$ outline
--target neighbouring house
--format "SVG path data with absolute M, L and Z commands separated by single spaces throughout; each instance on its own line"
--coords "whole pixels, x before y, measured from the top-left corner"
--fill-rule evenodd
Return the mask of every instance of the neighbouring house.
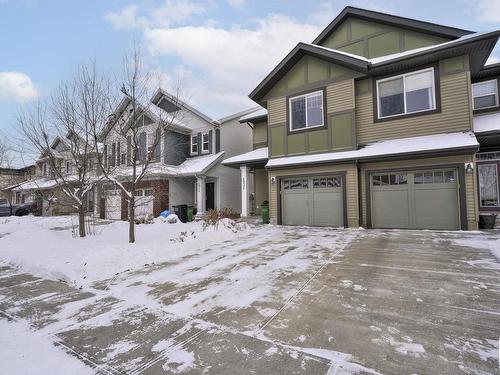
M 146 174 L 137 187 L 137 214 L 158 216 L 164 210 L 173 210 L 176 205 L 193 205 L 200 216 L 212 208 L 228 208 L 239 214 L 241 210 L 239 171 L 221 164 L 223 159 L 251 149 L 252 145 L 252 132 L 250 128 L 242 130 L 238 121 L 240 117 L 252 111 L 248 110 L 219 120 L 214 120 L 192 106 L 159 88 L 154 95 L 149 106 L 143 105 L 137 120 L 139 144 L 139 153 L 145 155 L 153 145 L 158 144 Z M 125 161 L 130 160 L 131 147 L 130 143 L 131 127 L 118 126 L 119 122 L 127 123 L 132 103 L 129 97 L 125 96 L 116 110 L 112 121 L 102 134 L 104 159 L 108 166 L 113 168 L 112 176 L 127 188 L 133 168 Z M 126 195 L 115 184 L 108 182 L 99 187 L 96 211 L 102 218 L 127 220 L 128 216 Z M 158 131 L 161 118 L 171 119 L 166 132 Z M 157 133 L 161 136 L 160 142 L 155 142 Z
M 25 201 L 29 201 L 29 196 L 14 193 L 13 189 L 20 185 L 23 182 L 31 180 L 34 176 L 34 166 L 28 166 L 20 168 L 4 167 L 0 167 L 0 201 L 7 201 L 13 203 L 25 203 Z
M 70 134 L 65 137 L 56 136 L 50 145 L 50 150 L 46 150 L 41 153 L 35 163 L 35 165 L 30 168 L 30 172 L 24 182 L 12 188 L 17 203 L 35 202 L 40 216 L 47 216 L 73 214 L 79 212 L 72 199 L 62 190 L 62 178 L 69 183 L 78 180 L 77 174 L 75 170 L 75 161 L 74 156 L 70 149 L 71 145 L 69 140 Z M 99 173 L 96 162 L 97 158 L 97 154 L 93 151 L 89 153 L 88 169 L 88 177 L 92 179 L 99 179 Z M 95 189 L 91 189 L 85 196 L 84 206 L 87 213 L 92 213 L 94 210 L 95 194 Z M 54 168 L 58 168 L 57 172 Z
M 478 229 L 479 212 L 497 212 L 499 208 L 498 168 L 500 159 L 500 119 L 498 93 L 499 64 L 485 65 L 500 35 L 499 30 L 480 33 L 347 6 L 311 43 L 300 42 L 248 96 L 263 108 L 241 119 L 243 128 L 253 127 L 254 150 L 226 159 L 223 164 L 240 169 L 241 181 L 254 180 L 255 186 L 250 189 L 248 184 L 242 184 L 242 214 L 251 215 L 252 195 L 258 195 L 257 202 L 269 200 L 271 222 L 276 224 L 346 227 L 470 230 Z

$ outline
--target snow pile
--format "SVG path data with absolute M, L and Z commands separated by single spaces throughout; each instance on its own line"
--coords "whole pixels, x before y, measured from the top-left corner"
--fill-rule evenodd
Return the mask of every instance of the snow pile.
M 105 280 L 125 271 L 142 267 L 146 264 L 151 264 L 169 261 L 188 255 L 193 255 L 214 244 L 248 234 L 250 228 L 245 224 L 236 224 L 233 220 L 223 222 L 217 227 L 204 227 L 202 222 L 178 223 L 166 225 L 157 218 L 151 225 L 137 225 L 136 230 L 136 244 L 128 244 L 128 222 L 119 222 L 109 223 L 98 221 L 93 230 L 97 234 L 83 238 L 73 238 L 72 233 L 77 222 L 75 217 L 68 216 L 60 217 L 27 217 L 13 217 L 0 220 L 0 260 L 19 266 L 24 270 L 35 275 L 68 282 L 78 286 L 86 286 L 98 280 Z
M 478 260 L 468 261 L 466 262 L 472 265 L 479 265 L 486 268 L 492 269 L 496 269 L 500 270 L 500 237 L 496 236 L 483 234 L 472 238 L 460 238 L 452 239 L 453 243 L 459 246 L 462 246 L 476 248 L 482 250 L 487 250 L 491 253 L 492 257 L 486 258 L 482 258 Z
M 52 344 L 51 339 L 39 331 L 31 331 L 27 323 L 19 321 L 7 321 L 0 318 L 0 349 L 0 360 L 2 373 L 11 375 L 22 374 L 73 374 L 77 375 L 90 374 L 95 373 L 90 368 L 86 366 L 76 358 L 68 355 L 63 351 Z

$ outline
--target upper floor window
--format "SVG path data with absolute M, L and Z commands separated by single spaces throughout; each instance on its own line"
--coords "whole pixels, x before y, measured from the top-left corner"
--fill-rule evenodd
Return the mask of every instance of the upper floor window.
M 378 119 L 432 110 L 436 108 L 434 76 L 434 68 L 430 68 L 380 80 L 377 81 L 377 97 Z
M 66 174 L 71 174 L 72 172 L 71 163 L 70 161 L 66 161 L 65 164 L 65 170 Z
M 209 150 L 209 135 L 208 133 L 204 133 L 202 136 L 202 151 L 204 152 L 208 152 Z
M 497 80 L 496 79 L 472 84 L 473 105 L 473 109 L 476 110 L 490 108 L 498 106 L 498 93 Z
M 43 176 L 47 176 L 48 172 L 48 168 L 46 163 L 45 162 L 42 166 L 42 174 Z
M 295 131 L 309 128 L 320 127 L 324 125 L 323 90 L 293 97 L 289 99 L 289 103 L 290 131 Z
M 198 152 L 198 137 L 196 136 L 192 136 L 191 139 L 191 153 L 193 153 L 193 154 Z

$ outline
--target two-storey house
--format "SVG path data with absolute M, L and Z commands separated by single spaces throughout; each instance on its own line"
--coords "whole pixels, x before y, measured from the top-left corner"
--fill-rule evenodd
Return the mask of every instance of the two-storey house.
M 489 68 L 485 64 L 500 35 L 499 31 L 481 33 L 350 7 L 346 7 L 312 43 L 299 43 L 250 94 L 250 98 L 267 110 L 262 112 L 260 118 L 242 118 L 254 128 L 255 150 L 223 161 L 227 166 L 239 167 L 242 181 L 249 179 L 252 172 L 255 184 L 265 184 L 261 191 L 268 192 L 271 222 L 286 225 L 429 229 L 477 229 L 479 210 L 498 207 L 498 177 L 491 161 L 482 166 L 476 159 L 498 159 L 498 153 L 478 154 L 480 144 L 482 150 L 498 145 L 498 120 L 494 120 L 494 132 L 484 131 L 478 141 L 474 133 L 478 124 L 475 114 L 487 110 L 498 110 L 497 66 Z M 250 205 L 252 192 L 242 186 L 243 206 Z M 483 177 L 478 181 L 478 169 L 485 171 Z M 490 121 L 484 116 L 483 130 Z
M 126 125 L 133 101 L 126 95 L 116 110 L 112 120 L 101 135 L 103 146 L 103 158 L 113 177 L 126 187 L 130 182 L 132 168 L 126 160 L 131 160 L 132 145 L 131 141 L 132 131 L 137 132 L 139 155 L 145 155 L 155 147 L 152 157 L 144 177 L 138 184 L 136 194 L 137 214 L 158 216 L 163 210 L 172 209 L 177 205 L 192 205 L 200 216 L 208 210 L 216 208 L 229 208 L 238 214 L 241 209 L 239 175 L 237 170 L 221 165 L 223 158 L 251 149 L 251 129 L 241 129 L 238 119 L 250 111 L 244 111 L 219 120 L 214 120 L 192 106 L 159 88 L 152 98 L 151 103 L 142 106 L 136 119 L 136 131 Z M 99 188 L 97 213 L 104 218 L 126 220 L 128 216 L 126 196 L 122 192 L 119 187 L 112 183 L 105 183 Z M 166 130 L 158 125 L 166 119 L 169 123 Z M 142 164 L 136 170 L 142 171 Z
M 16 203 L 36 202 L 39 214 L 43 216 L 64 215 L 77 213 L 77 209 L 72 199 L 63 191 L 62 187 L 65 183 L 70 187 L 77 183 L 78 177 L 75 168 L 75 153 L 71 151 L 71 144 L 74 144 L 76 135 L 67 134 L 66 137 L 56 136 L 50 145 L 50 150 L 43 150 L 34 164 L 25 176 L 27 180 L 12 189 L 12 191 L 16 198 Z M 86 175 L 89 180 L 98 180 L 97 155 L 93 148 L 89 146 L 88 154 L 84 157 L 88 159 L 88 163 Z M 86 212 L 91 213 L 94 211 L 95 201 L 95 189 L 90 189 L 84 196 L 84 204 Z

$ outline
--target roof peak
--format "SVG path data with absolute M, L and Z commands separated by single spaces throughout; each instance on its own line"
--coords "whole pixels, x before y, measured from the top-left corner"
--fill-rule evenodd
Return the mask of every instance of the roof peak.
M 346 6 L 332 22 L 314 39 L 313 44 L 321 44 L 347 17 L 352 17 L 369 20 L 394 26 L 404 27 L 411 30 L 443 37 L 451 39 L 455 39 L 468 34 L 473 33 L 473 31 L 438 24 L 434 23 L 381 12 L 377 11 L 354 7 L 350 6 Z

